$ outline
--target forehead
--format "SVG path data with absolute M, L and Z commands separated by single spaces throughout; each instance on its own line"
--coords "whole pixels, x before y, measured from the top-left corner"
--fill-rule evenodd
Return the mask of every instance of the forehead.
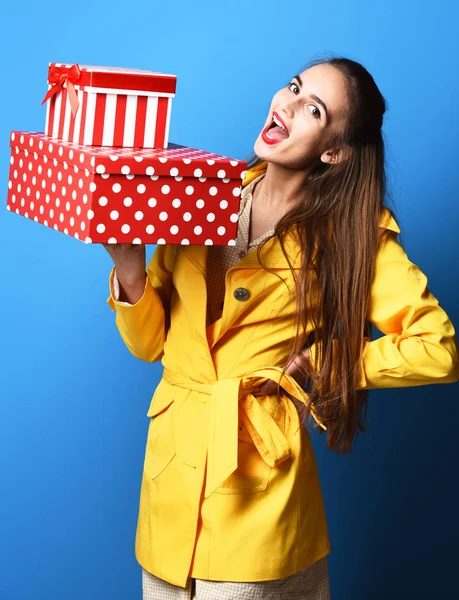
M 347 86 L 345 78 L 338 69 L 331 65 L 327 64 L 320 64 L 307 69 L 300 74 L 302 82 L 302 94 L 308 95 L 315 94 L 325 103 L 330 114 L 334 116 L 342 115 L 345 111 L 348 102 L 347 97 Z

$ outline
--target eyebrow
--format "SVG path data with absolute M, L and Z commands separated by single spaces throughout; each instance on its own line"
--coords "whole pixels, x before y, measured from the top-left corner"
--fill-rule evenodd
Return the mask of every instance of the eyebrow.
M 318 96 L 314 94 L 310 94 L 310 97 L 323 107 L 324 111 L 328 120 L 329 114 L 327 108 L 325 104 Z M 301 78 L 300 75 L 296 75 L 292 78 L 298 80 L 300 88 L 302 87 L 303 83 Z

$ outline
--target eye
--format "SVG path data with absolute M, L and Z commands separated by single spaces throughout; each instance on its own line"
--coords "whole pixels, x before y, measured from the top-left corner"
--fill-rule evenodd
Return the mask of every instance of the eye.
M 297 84 L 293 82 L 292 82 L 287 86 L 290 91 L 291 91 L 296 95 L 298 95 L 300 90 Z
M 314 118 L 319 119 L 320 119 L 321 115 L 321 114 L 318 108 L 314 105 L 307 105 L 308 110 L 310 111 Z

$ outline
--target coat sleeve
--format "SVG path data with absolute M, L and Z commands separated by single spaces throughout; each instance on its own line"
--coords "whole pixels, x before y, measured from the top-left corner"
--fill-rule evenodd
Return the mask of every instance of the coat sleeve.
M 392 233 L 383 237 L 377 254 L 375 274 L 372 284 L 368 320 L 385 335 L 371 341 L 366 338 L 360 364 L 358 389 L 406 387 L 438 383 L 450 383 L 459 380 L 459 368 L 458 349 L 454 327 L 448 316 L 440 306 L 439 302 L 429 290 L 427 277 L 409 258 L 401 245 Z M 311 362 L 315 363 L 315 347 L 311 346 Z
M 172 290 L 172 276 L 176 247 L 171 245 L 159 245 L 156 250 L 146 270 L 147 276 L 143 295 L 137 303 L 132 305 L 123 302 L 119 302 L 115 299 L 113 286 L 114 268 L 111 272 L 109 281 L 110 295 L 107 301 L 112 310 L 116 312 L 116 325 L 123 340 L 129 350 L 135 357 L 148 362 L 158 361 L 162 356 L 169 323 L 170 301 Z
M 373 341 L 366 340 L 361 363 L 359 389 L 368 388 L 405 387 L 436 383 L 450 383 L 459 380 L 459 369 L 458 350 L 454 326 L 448 316 L 428 288 L 428 279 L 418 266 L 411 262 L 403 248 L 394 235 L 390 234 L 383 237 L 377 256 L 375 275 L 371 290 L 369 321 L 385 335 Z

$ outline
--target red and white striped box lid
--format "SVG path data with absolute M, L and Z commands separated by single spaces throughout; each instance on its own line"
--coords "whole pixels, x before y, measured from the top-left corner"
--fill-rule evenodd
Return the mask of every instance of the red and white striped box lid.
M 177 77 L 174 75 L 145 70 L 116 67 L 95 66 L 78 64 L 79 72 L 79 78 L 72 82 L 76 89 L 104 92 L 127 94 L 165 96 L 174 97 L 176 90 Z M 52 62 L 49 63 L 48 80 L 50 85 L 54 82 L 51 77 L 56 71 L 64 75 L 70 72 L 75 65 Z

